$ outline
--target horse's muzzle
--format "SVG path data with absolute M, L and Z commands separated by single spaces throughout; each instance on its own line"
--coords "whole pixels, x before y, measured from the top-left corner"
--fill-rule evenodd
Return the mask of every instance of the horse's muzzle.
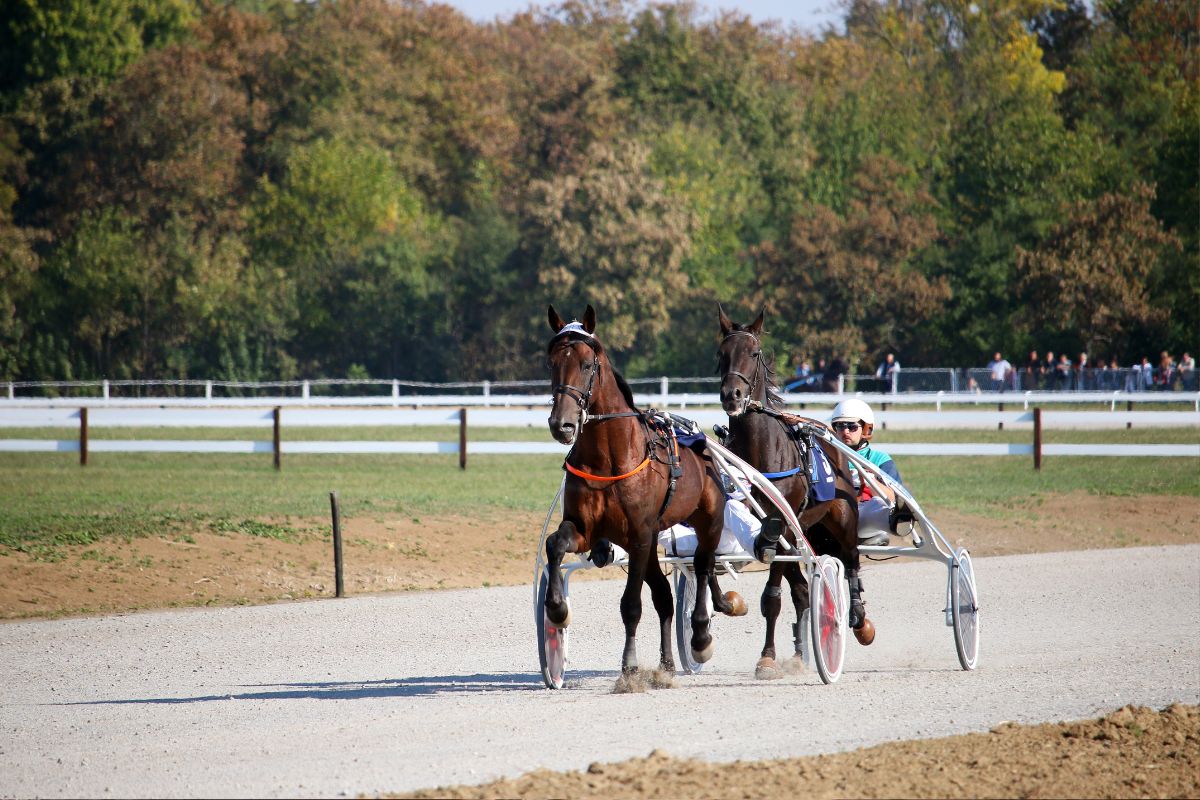
M 576 423 L 552 415 L 548 420 L 548 426 L 553 437 L 557 441 L 562 444 L 572 444 L 577 436 L 578 430 Z
M 733 417 L 741 415 L 745 411 L 748 401 L 748 396 L 744 395 L 740 388 L 726 389 L 722 388 L 720 395 L 721 403 L 724 410 L 728 416 Z

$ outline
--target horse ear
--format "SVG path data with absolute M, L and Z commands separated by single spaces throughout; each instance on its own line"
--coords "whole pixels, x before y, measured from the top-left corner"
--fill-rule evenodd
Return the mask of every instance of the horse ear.
M 593 334 L 596 326 L 596 313 L 591 304 L 588 304 L 585 311 L 584 317 L 582 322 L 584 330 L 589 334 Z
M 548 308 L 548 322 L 553 332 L 557 334 L 566 324 L 566 323 L 551 304 Z
M 718 303 L 719 319 L 722 336 L 727 336 L 733 331 L 733 324 L 724 311 L 721 303 Z
M 747 331 L 758 337 L 761 333 L 765 315 L 765 307 L 748 327 Z

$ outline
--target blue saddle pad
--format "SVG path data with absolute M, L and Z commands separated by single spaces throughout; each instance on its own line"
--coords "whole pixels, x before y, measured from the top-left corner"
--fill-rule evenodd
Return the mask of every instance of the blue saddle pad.
M 813 446 L 810 470 L 810 490 L 815 501 L 822 502 L 833 500 L 836 493 L 834 470 L 826 455 L 821 448 Z

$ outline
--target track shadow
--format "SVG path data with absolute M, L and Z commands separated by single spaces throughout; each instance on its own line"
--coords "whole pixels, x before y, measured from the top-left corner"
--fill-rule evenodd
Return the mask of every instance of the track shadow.
M 541 676 L 535 673 L 486 673 L 470 675 L 424 676 L 373 681 L 343 681 L 304 683 L 265 684 L 235 687 L 241 689 L 262 689 L 258 691 L 245 691 L 190 697 L 162 698 L 140 698 L 47 704 L 65 706 L 82 705 L 183 704 L 235 700 L 286 700 L 299 699 L 344 700 L 431 696 L 444 694 L 522 691 L 541 691 L 545 689 Z M 617 671 L 572 671 L 571 680 L 616 676 Z

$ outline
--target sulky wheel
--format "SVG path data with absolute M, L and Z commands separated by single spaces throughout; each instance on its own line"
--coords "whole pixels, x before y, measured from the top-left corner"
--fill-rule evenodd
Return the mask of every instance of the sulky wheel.
M 848 589 L 844 575 L 843 565 L 837 559 L 824 555 L 819 557 L 810 574 L 810 640 L 812 647 L 813 661 L 823 682 L 829 684 L 836 682 L 842 673 L 848 627 Z
M 956 648 L 960 664 L 964 670 L 973 670 L 977 666 L 979 647 L 979 606 L 972 561 L 967 549 L 959 549 L 957 561 L 951 568 L 951 605 L 953 629 Z
M 675 626 L 679 661 L 682 672 L 686 674 L 695 674 L 700 672 L 704 664 L 693 659 L 690 643 L 692 629 L 691 622 L 697 594 L 697 583 L 694 572 L 681 565 L 675 569 L 675 593 L 676 597 Z M 703 598 L 708 598 L 706 592 Z
M 545 608 L 545 598 L 548 587 L 548 577 L 543 569 L 539 582 L 535 612 L 539 658 L 543 680 L 548 688 L 553 689 L 563 688 L 565 677 L 565 666 L 567 658 L 568 630 L 557 626 L 547 619 Z

